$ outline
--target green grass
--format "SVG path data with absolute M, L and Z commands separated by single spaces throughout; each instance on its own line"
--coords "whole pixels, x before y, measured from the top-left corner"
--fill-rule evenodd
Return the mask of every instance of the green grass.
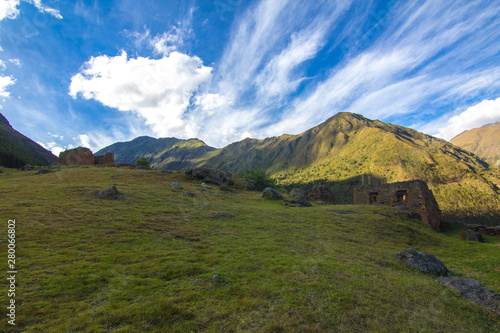
M 196 182 L 182 178 L 182 174 L 109 167 L 70 168 L 44 175 L 5 169 L 0 178 L 2 193 L 0 216 L 4 222 L 5 232 L 0 233 L 1 253 L 6 254 L 6 221 L 15 218 L 17 223 L 17 325 L 13 329 L 5 320 L 6 292 L 0 293 L 2 316 L 0 330 L 8 332 L 238 332 L 321 332 L 328 331 L 365 332 L 489 332 L 500 331 L 498 316 L 458 296 L 456 292 L 439 284 L 436 279 L 413 270 L 397 260 L 394 254 L 411 247 L 434 254 L 445 263 L 455 276 L 474 278 L 493 290 L 500 290 L 499 238 L 487 237 L 488 243 L 480 244 L 461 241 L 460 229 L 448 227 L 441 233 L 435 233 L 415 219 L 410 219 L 390 208 L 366 206 L 316 206 L 309 208 L 287 208 L 278 202 L 260 199 L 260 193 L 230 188 L 223 191 L 213 187 L 210 194 Z M 94 193 L 114 184 L 122 194 L 123 200 L 101 200 Z M 336 215 L 332 210 L 356 211 L 363 215 Z M 184 188 L 176 189 L 169 186 L 175 180 Z M 185 196 L 184 191 L 190 191 L 195 196 Z

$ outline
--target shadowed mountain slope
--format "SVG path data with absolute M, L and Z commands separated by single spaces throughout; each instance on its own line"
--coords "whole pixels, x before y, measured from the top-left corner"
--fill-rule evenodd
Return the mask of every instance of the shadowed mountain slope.
M 176 170 L 188 167 L 197 162 L 198 158 L 215 149 L 208 146 L 200 140 L 196 139 L 183 140 L 174 138 L 164 138 L 156 139 L 151 137 L 143 136 L 135 139 L 129 142 L 122 142 L 113 144 L 98 151 L 95 155 L 101 155 L 110 152 L 114 154 L 116 162 L 134 164 L 139 158 L 144 157 L 149 160 L 151 166 L 159 169 L 172 170 Z
M 18 168 L 27 164 L 36 165 L 52 165 L 57 164 L 57 157 L 47 150 L 35 142 L 12 128 L 7 119 L 0 113 L 0 165 L 5 167 Z

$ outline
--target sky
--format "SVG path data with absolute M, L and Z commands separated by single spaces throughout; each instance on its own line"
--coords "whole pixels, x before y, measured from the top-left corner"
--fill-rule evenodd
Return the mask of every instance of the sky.
M 369 118 L 414 128 L 424 133 L 448 140 L 466 130 L 500 120 L 500 1 L 427 0 L 395 1 L 344 0 L 312 1 L 286 0 L 216 0 L 204 1 L 142 0 L 75 1 L 63 0 L 0 0 L 0 111 L 14 128 L 58 155 L 61 151 L 79 146 L 90 147 L 94 152 L 115 142 L 128 141 L 143 135 L 155 137 L 199 138 L 210 146 L 221 147 L 248 137 L 260 139 L 283 134 L 298 134 L 325 121 L 339 112 L 354 112 Z

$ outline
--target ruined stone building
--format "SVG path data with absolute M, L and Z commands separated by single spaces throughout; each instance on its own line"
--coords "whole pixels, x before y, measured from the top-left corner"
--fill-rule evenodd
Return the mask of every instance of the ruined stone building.
M 104 154 L 106 155 L 94 156 L 90 149 L 81 147 L 77 148 L 64 151 L 66 152 L 61 152 L 59 156 L 58 163 L 60 165 L 92 165 L 96 164 L 103 165 L 115 165 L 114 154 L 110 153 Z
M 359 205 L 368 205 L 373 204 L 390 206 L 395 207 L 399 206 L 404 207 L 411 212 L 419 214 L 423 222 L 434 230 L 439 232 L 441 220 L 441 212 L 432 192 L 424 181 L 418 180 L 409 181 L 376 185 L 367 185 L 359 186 L 354 189 L 354 204 Z

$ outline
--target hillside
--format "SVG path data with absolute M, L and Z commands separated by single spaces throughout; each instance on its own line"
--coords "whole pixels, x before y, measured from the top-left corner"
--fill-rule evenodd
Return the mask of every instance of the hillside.
M 0 165 L 5 167 L 18 168 L 27 164 L 36 165 L 52 165 L 57 164 L 57 157 L 27 137 L 13 129 L 7 119 L 0 113 Z
M 500 167 L 500 122 L 495 122 L 497 123 L 488 124 L 481 127 L 469 130 L 462 133 L 450 140 L 450 142 L 456 145 L 474 153 L 490 164 Z
M 151 166 L 158 169 L 171 170 L 177 170 L 188 167 L 195 163 L 199 157 L 204 155 L 208 152 L 214 150 L 215 148 L 210 147 L 200 140 L 196 139 L 184 140 L 173 138 L 163 138 L 157 139 L 145 136 L 134 139 L 129 142 L 122 142 L 113 144 L 98 151 L 95 155 L 102 155 L 108 152 L 114 153 L 116 162 L 123 163 L 134 164 L 141 157 L 146 157 L 149 161 Z
M 314 185 L 323 184 L 332 187 L 335 193 L 337 203 L 351 204 L 353 199 L 353 188 L 358 185 L 371 183 L 392 182 L 419 179 L 426 181 L 433 191 L 446 219 L 495 224 L 500 220 L 500 170 L 491 168 L 475 155 L 446 141 L 429 136 L 409 128 L 368 119 L 360 115 L 348 113 L 338 113 L 323 123 L 299 135 L 283 135 L 262 140 L 248 139 L 234 143 L 220 149 L 211 149 L 203 155 L 196 156 L 189 161 L 192 165 L 216 168 L 238 174 L 256 168 L 263 168 L 283 186 L 289 189 L 296 187 L 308 188 Z M 145 146 L 143 150 L 136 150 L 137 155 L 150 153 Z M 161 158 L 168 157 L 166 152 Z
M 197 182 L 187 180 L 180 173 L 91 166 L 54 169 L 49 174 L 37 175 L 10 169 L 0 175 L 0 186 L 5 194 L 2 200 L 2 217 L 16 219 L 16 247 L 18 278 L 16 289 L 16 328 L 8 328 L 5 319 L 0 322 L 1 332 L 369 332 L 500 332 L 498 315 L 468 301 L 430 276 L 411 269 L 396 258 L 395 253 L 412 247 L 432 254 L 442 260 L 455 277 L 473 278 L 494 290 L 500 291 L 498 254 L 499 238 L 485 236 L 489 243 L 463 242 L 458 235 L 464 230 L 447 227 L 437 234 L 416 220 L 391 208 L 368 206 L 316 206 L 308 208 L 285 207 L 279 202 L 260 199 L 260 193 L 240 190 L 234 187 L 211 188 L 209 193 Z M 118 200 L 102 200 L 95 193 L 115 184 L 122 198 Z M 7 253 L 7 232 L 0 234 L 0 251 Z M 7 292 L 0 293 L 0 304 L 9 304 Z M 360 214 L 339 214 L 332 211 L 352 211 Z M 177 181 L 182 188 L 177 190 L 169 185 Z

